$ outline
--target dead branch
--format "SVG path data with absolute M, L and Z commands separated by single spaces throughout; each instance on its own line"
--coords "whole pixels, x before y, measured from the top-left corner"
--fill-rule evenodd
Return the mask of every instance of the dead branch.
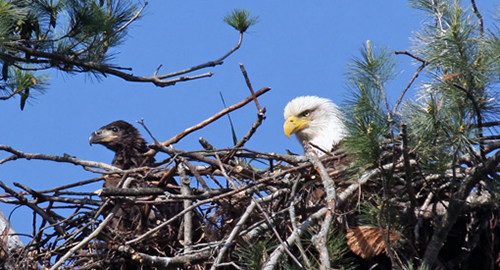
M 264 87 L 258 91 L 253 95 L 246 98 L 240 102 L 224 109 L 207 119 L 203 121 L 198 124 L 186 129 L 182 132 L 162 143 L 163 146 L 168 146 L 176 143 L 187 135 L 206 126 L 211 123 L 228 113 L 237 109 L 240 108 L 261 95 L 269 91 L 272 88 Z
M 112 171 L 121 171 L 120 169 L 104 163 L 79 159 L 75 157 L 67 155 L 62 156 L 58 156 L 43 154 L 29 153 L 25 153 L 15 149 L 9 146 L 4 145 L 0 145 L 0 150 L 2 150 L 14 154 L 11 158 L 2 160 L 2 164 L 3 162 L 15 160 L 21 158 L 29 160 L 33 159 L 53 161 L 57 162 L 70 163 L 75 165 L 79 165 L 85 167 L 101 168 L 102 169 Z
M 50 269 L 51 270 L 55 270 L 59 268 L 62 264 L 66 262 L 67 259 L 77 251 L 80 249 L 90 241 L 98 236 L 99 233 L 104 229 L 114 216 L 120 207 L 121 206 L 120 204 L 116 204 L 112 210 L 98 227 L 87 237 L 72 248 L 57 261 Z

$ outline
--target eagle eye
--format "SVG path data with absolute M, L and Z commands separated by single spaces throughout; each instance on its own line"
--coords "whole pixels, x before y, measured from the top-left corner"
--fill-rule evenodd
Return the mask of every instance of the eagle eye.
M 307 110 L 305 111 L 300 114 L 302 118 L 303 117 L 309 117 L 310 113 L 311 112 Z
M 113 127 L 110 128 L 110 130 L 114 132 L 118 132 L 119 129 L 118 128 L 113 126 Z

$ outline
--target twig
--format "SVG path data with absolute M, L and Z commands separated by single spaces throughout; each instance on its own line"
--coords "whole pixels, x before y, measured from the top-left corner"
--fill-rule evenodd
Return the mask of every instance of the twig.
M 408 55 L 413 58 L 421 62 L 422 63 L 420 67 L 416 70 L 414 74 L 406 86 L 403 90 L 394 106 L 394 107 L 392 112 L 394 116 L 397 112 L 397 110 L 402 101 L 404 96 L 413 83 L 419 75 L 422 70 L 429 64 L 429 62 L 419 57 L 414 55 L 411 53 L 407 51 L 397 51 L 393 52 L 397 55 L 399 54 L 403 54 Z
M 204 127 L 225 115 L 230 112 L 242 107 L 251 101 L 255 98 L 269 91 L 272 88 L 264 87 L 255 93 L 255 94 L 248 97 L 238 103 L 224 109 L 214 115 L 199 123 L 191 127 L 186 129 L 180 133 L 173 137 L 162 143 L 163 146 L 168 146 L 176 143 L 189 134 Z M 150 154 L 152 153 L 147 153 Z
M 286 244 L 282 239 L 276 229 L 268 214 L 266 213 L 260 204 L 255 198 L 252 198 L 252 201 L 255 201 L 256 205 L 263 215 L 267 222 L 269 226 L 272 230 L 279 241 L 281 245 L 285 247 L 285 251 L 292 260 L 301 268 L 303 268 L 302 264 L 301 264 L 295 256 L 290 252 L 289 248 Z
M 232 243 L 235 238 L 243 225 L 253 210 L 256 206 L 257 202 L 264 202 L 272 200 L 281 195 L 286 191 L 282 190 L 278 190 L 272 194 L 265 197 L 254 200 L 248 205 L 245 211 L 233 229 L 220 250 L 218 255 L 213 264 L 210 270 L 215 270 L 220 262 L 221 262 L 224 255 L 228 248 L 232 246 Z
M 247 85 L 253 97 L 255 94 L 249 78 L 245 68 L 243 64 L 241 62 L 239 65 L 246 82 Z M 258 101 L 256 97 L 254 99 L 257 109 L 257 110 L 260 114 L 262 111 L 262 110 Z
M 65 263 L 68 258 L 84 246 L 93 239 L 98 236 L 98 235 L 107 225 L 113 218 L 116 213 L 120 208 L 121 207 L 121 203 L 117 203 L 113 208 L 111 211 L 103 221 L 94 231 L 72 248 L 57 261 L 49 270 L 55 270 L 59 268 L 63 263 Z
M 141 120 L 135 121 L 138 123 L 143 126 L 143 127 L 150 136 L 153 139 L 154 143 L 158 143 L 158 141 L 156 139 L 147 127 L 144 121 L 145 120 L 141 118 Z
M 9 193 L 19 200 L 19 203 L 27 206 L 31 208 L 36 213 L 40 215 L 44 220 L 48 221 L 61 236 L 66 234 L 64 230 L 60 227 L 55 219 L 42 209 L 35 204 L 30 202 L 23 196 L 22 196 L 0 181 L 0 187 L 2 187 L 5 191 Z
M 12 153 L 18 158 L 22 158 L 30 160 L 33 159 L 45 160 L 49 160 L 58 162 L 71 163 L 75 165 L 78 165 L 91 167 L 95 167 L 107 170 L 121 171 L 120 169 L 110 165 L 100 162 L 91 161 L 79 159 L 68 155 L 62 156 L 58 156 L 43 154 L 30 153 L 26 153 L 16 150 L 9 146 L 4 145 L 0 145 L 0 150 Z M 15 160 L 14 158 L 10 160 Z

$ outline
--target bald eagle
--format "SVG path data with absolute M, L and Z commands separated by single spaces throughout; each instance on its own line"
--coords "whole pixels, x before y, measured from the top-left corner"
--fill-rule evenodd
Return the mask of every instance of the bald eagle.
M 102 127 L 91 134 L 89 138 L 90 144 L 101 144 L 116 153 L 111 164 L 124 170 L 142 167 L 155 167 L 154 158 L 145 154 L 150 150 L 145 140 L 134 126 L 122 120 L 118 120 Z M 122 200 L 121 208 L 117 212 L 109 227 L 112 232 L 111 239 L 124 239 L 124 236 L 129 236 L 128 239 L 135 237 L 137 232 L 142 233 L 175 216 L 184 209 L 182 202 L 173 202 L 163 203 L 159 200 L 152 204 L 136 204 L 133 199 L 116 197 L 116 201 Z M 174 247 L 179 245 L 180 234 L 182 229 L 182 219 L 176 219 L 158 233 L 153 242 L 142 246 L 144 250 L 139 251 L 150 253 L 157 249 L 162 252 L 155 255 L 170 256 L 176 255 Z M 153 181 L 160 182 L 158 178 L 148 173 L 135 172 L 127 174 L 127 177 L 133 179 L 127 187 L 132 188 L 150 186 Z M 197 211 L 193 210 L 192 215 L 193 240 L 199 240 L 202 236 L 203 217 Z M 174 177 L 170 176 L 166 179 L 161 187 L 169 194 L 179 194 L 178 185 Z M 123 177 L 114 175 L 106 176 L 104 187 L 109 188 L 116 187 Z M 138 266 L 134 261 L 124 267 L 118 263 L 118 269 L 149 269 Z M 146 199 L 151 200 L 151 196 Z
M 290 101 L 286 106 L 284 110 L 284 116 L 285 120 L 284 127 L 285 136 L 290 137 L 291 134 L 295 134 L 300 143 L 305 144 L 311 143 L 314 147 L 320 148 L 322 151 L 315 151 L 318 155 L 322 155 L 324 151 L 330 151 L 347 135 L 347 131 L 342 119 L 342 114 L 337 105 L 328 99 L 315 96 L 300 96 Z
M 135 127 L 125 121 L 119 120 L 102 127 L 91 134 L 89 138 L 89 144 L 101 144 L 116 153 L 112 163 L 112 165 L 122 169 L 128 169 L 151 165 L 155 160 L 151 157 L 144 154 L 150 150 L 147 145 L 146 142 Z
M 154 159 L 148 156 L 144 155 L 149 149 L 145 141 L 135 127 L 125 121 L 119 120 L 102 127 L 92 133 L 89 137 L 89 144 L 101 144 L 116 153 L 113 159 L 112 165 L 121 169 L 131 169 L 143 166 L 149 166 L 153 164 Z M 111 223 L 111 227 L 120 231 L 130 231 L 138 227 L 144 229 L 146 221 L 148 218 L 149 207 L 135 205 L 132 203 L 123 203 L 122 206 L 115 215 L 115 219 Z M 118 175 L 109 175 L 105 177 L 104 188 L 116 188 L 123 177 Z M 142 187 L 148 187 L 141 175 L 129 175 L 132 180 L 128 183 L 127 188 Z

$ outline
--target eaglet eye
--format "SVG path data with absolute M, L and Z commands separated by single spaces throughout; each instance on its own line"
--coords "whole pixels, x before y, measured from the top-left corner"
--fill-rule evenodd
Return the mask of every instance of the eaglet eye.
M 118 128 L 113 126 L 114 127 L 109 128 L 112 130 L 110 131 L 117 132 L 118 132 L 119 129 Z

